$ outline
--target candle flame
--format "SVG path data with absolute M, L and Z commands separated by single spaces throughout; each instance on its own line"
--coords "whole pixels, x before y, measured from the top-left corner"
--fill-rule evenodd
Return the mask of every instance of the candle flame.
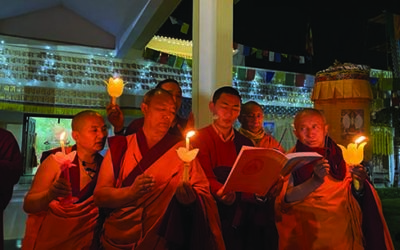
M 191 137 L 195 134 L 195 131 L 193 130 L 191 130 L 186 133 L 186 138 L 190 138 Z
M 66 133 L 64 130 L 60 135 L 60 141 L 63 141 L 65 138 Z
M 359 137 L 355 140 L 356 145 L 357 144 L 358 144 L 362 142 L 368 138 L 364 136 L 361 136 Z

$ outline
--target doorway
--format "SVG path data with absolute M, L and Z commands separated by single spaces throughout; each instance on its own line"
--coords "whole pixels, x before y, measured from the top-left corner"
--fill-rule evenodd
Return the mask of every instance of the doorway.
M 22 152 L 24 160 L 24 176 L 34 176 L 40 163 L 41 156 L 43 152 L 60 146 L 60 135 L 62 132 L 66 132 L 65 146 L 69 146 L 73 141 L 71 135 L 71 126 L 72 116 L 46 116 L 34 114 L 24 114 L 23 133 Z

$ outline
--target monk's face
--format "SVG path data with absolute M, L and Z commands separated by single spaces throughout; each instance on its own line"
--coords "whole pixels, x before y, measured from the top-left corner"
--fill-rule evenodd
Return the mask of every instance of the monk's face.
M 177 112 L 180 108 L 182 100 L 182 91 L 180 87 L 174 82 L 169 82 L 162 84 L 161 88 L 169 92 L 172 96 L 174 100 L 176 108 L 176 110 Z
M 256 105 L 251 104 L 247 106 L 246 106 L 245 110 L 241 111 L 243 112 L 241 116 L 239 118 L 240 124 L 241 122 L 241 127 L 252 132 L 253 133 L 257 133 L 261 130 L 263 130 L 263 123 L 264 115 L 263 111 L 260 107 Z
M 163 134 L 167 133 L 175 117 L 176 113 L 176 107 L 173 98 L 170 94 L 161 92 L 154 95 L 148 104 L 142 103 L 142 111 L 144 115 L 145 120 L 144 121 L 144 126 L 148 129 L 154 132 Z
M 220 97 L 216 102 L 217 103 L 210 102 L 209 107 L 214 117 L 214 125 L 222 129 L 230 129 L 234 124 L 238 117 L 240 113 L 240 98 L 237 96 L 231 94 L 223 93 Z
M 324 122 L 323 118 L 319 115 L 313 114 L 305 114 L 298 118 L 297 124 L 295 124 L 295 128 L 294 132 L 299 141 L 308 146 L 311 147 L 323 148 L 325 145 L 325 136 L 327 135 L 328 127 Z
M 107 128 L 104 121 L 103 117 L 99 115 L 97 116 L 90 115 L 85 117 L 81 122 L 82 123 L 77 131 L 73 131 L 73 137 L 76 142 L 78 148 L 86 151 L 87 152 L 92 154 L 102 150 L 103 149 L 108 135 Z

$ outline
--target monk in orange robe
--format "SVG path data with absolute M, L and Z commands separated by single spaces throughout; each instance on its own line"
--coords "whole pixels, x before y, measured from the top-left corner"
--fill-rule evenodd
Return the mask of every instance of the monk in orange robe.
M 327 136 L 328 128 L 324 116 L 318 110 L 308 108 L 298 112 L 294 120 L 295 128 L 294 132 L 298 139 L 293 151 L 300 152 L 317 152 L 326 157 L 321 160 L 311 163 L 293 172 L 290 177 L 285 181 L 280 194 L 276 200 L 276 223 L 279 235 L 279 249 L 327 249 L 394 249 L 386 223 L 382 213 L 381 204 L 376 192 L 367 179 L 367 172 L 361 165 L 353 166 L 346 166 L 341 150 L 333 140 Z M 361 185 L 357 190 L 353 183 L 354 179 Z
M 145 94 L 141 108 L 144 115 L 144 123 L 137 133 L 125 137 L 116 136 L 109 139 L 109 150 L 104 159 L 94 194 L 95 201 L 98 206 L 107 211 L 101 241 L 104 249 L 200 249 L 225 249 L 220 228 L 218 213 L 216 203 L 211 194 L 209 184 L 201 167 L 196 159 L 190 162 L 188 181 L 183 181 L 184 163 L 178 156 L 177 149 L 185 146 L 180 137 L 167 133 L 175 116 L 176 107 L 173 98 L 170 93 L 162 89 L 153 89 Z
M 93 192 L 97 179 L 97 172 L 100 168 L 103 157 L 98 152 L 104 148 L 107 136 L 107 129 L 103 117 L 95 111 L 87 110 L 76 114 L 72 121 L 72 136 L 76 143 L 74 146 L 65 148 L 65 153 L 71 156 L 69 167 L 62 170 L 56 156 L 60 156 L 61 148 L 54 149 L 47 157 L 39 167 L 34 179 L 32 185 L 25 198 L 23 208 L 28 214 L 24 239 L 22 245 L 22 249 L 56 249 L 60 250 L 81 249 L 96 249 L 98 245 L 94 240 L 94 231 L 98 217 L 98 210 L 93 201 Z M 76 197 L 76 201 L 65 202 L 66 197 Z M 69 182 L 66 177 L 69 176 Z

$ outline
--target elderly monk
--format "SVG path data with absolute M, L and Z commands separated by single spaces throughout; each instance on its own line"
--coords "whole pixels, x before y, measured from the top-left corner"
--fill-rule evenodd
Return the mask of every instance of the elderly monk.
M 298 112 L 294 120 L 294 132 L 298 140 L 293 150 L 297 152 L 317 152 L 325 157 L 321 160 L 316 161 L 293 172 L 284 185 L 281 192 L 276 201 L 276 220 L 279 236 L 279 249 L 394 249 L 382 211 L 381 205 L 378 195 L 366 178 L 367 174 L 365 170 L 361 165 L 353 166 L 346 166 L 341 150 L 337 145 L 328 135 L 328 126 L 322 113 L 315 109 L 307 108 Z M 361 184 L 358 190 L 353 184 L 353 180 L 357 180 Z
M 167 133 L 175 116 L 176 108 L 172 95 L 163 89 L 152 89 L 145 94 L 141 108 L 144 115 L 144 123 L 137 133 L 127 136 L 116 136 L 109 139 L 109 150 L 104 159 L 94 194 L 96 204 L 101 207 L 108 208 L 108 215 L 105 220 L 101 241 L 105 249 L 201 249 L 224 249 L 216 204 L 210 192 L 209 184 L 201 167 L 195 158 L 190 164 L 190 177 L 188 181 L 183 181 L 184 163 L 178 156 L 177 149 L 185 146 L 180 137 Z
M 61 163 L 57 162 L 55 156 L 60 154 L 61 148 L 54 149 L 53 154 L 48 156 L 39 167 L 30 189 L 25 197 L 23 207 L 28 216 L 22 249 L 88 249 L 92 245 L 94 229 L 98 218 L 98 210 L 93 201 L 93 192 L 97 179 L 97 174 L 103 158 L 99 153 L 104 147 L 108 133 L 103 117 L 95 111 L 85 110 L 75 115 L 72 120 L 72 137 L 77 143 L 71 147 L 65 148 L 65 153 L 77 152 L 69 167 L 61 171 Z M 65 199 L 71 196 L 76 198 L 76 202 Z

